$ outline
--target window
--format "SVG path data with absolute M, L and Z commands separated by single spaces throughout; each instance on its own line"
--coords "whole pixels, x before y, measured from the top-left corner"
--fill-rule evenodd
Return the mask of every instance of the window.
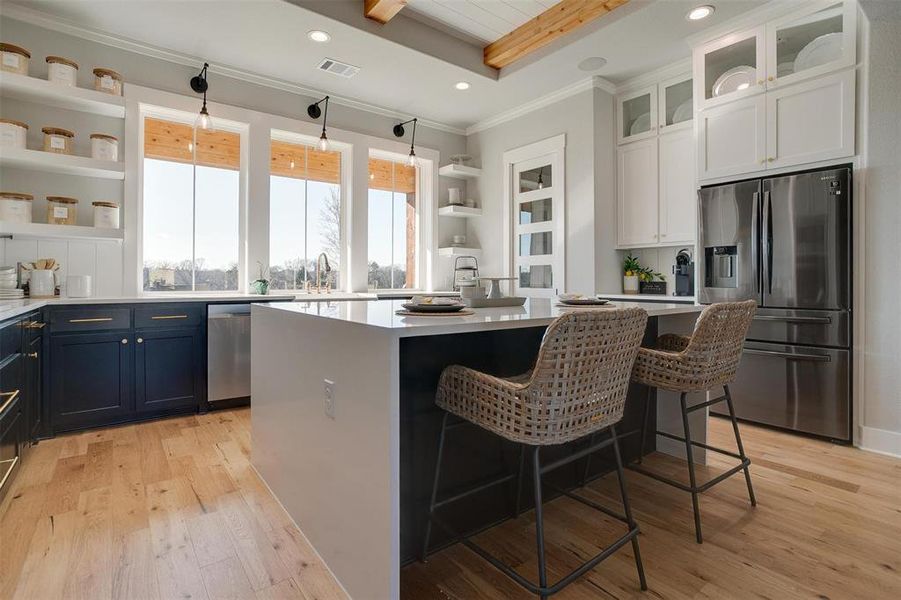
M 331 270 L 321 275 L 322 285 L 337 288 L 339 284 L 341 249 L 341 191 L 340 180 L 341 152 L 323 152 L 311 146 L 276 140 L 271 141 L 269 255 L 271 287 L 275 289 L 297 290 L 316 285 L 315 270 L 318 257 L 325 252 Z
M 144 121 L 143 196 L 143 290 L 148 291 L 235 291 L 239 289 L 240 134 L 226 131 L 195 131 L 190 125 L 147 117 Z
M 418 287 L 417 259 L 419 242 L 417 176 L 417 167 L 410 166 L 404 162 L 379 158 L 369 158 L 368 224 L 368 285 L 370 289 L 414 289 Z

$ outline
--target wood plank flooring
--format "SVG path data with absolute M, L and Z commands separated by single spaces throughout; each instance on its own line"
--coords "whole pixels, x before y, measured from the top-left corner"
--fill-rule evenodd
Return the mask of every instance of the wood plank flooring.
M 33 448 L 0 510 L 0 598 L 69 599 L 328 599 L 346 596 L 250 467 L 250 412 L 242 409 L 100 430 L 50 439 Z M 627 473 L 629 493 L 642 531 L 640 539 L 650 590 L 640 593 L 630 550 L 624 549 L 553 598 L 564 600 L 591 598 L 787 598 L 872 599 L 901 597 L 901 460 L 745 425 L 742 429 L 760 506 L 750 509 L 742 477 L 735 476 L 701 496 L 705 543 L 699 547 L 693 540 L 690 496 L 632 472 Z M 468 550 L 454 546 L 402 571 L 403 599 L 523 599 L 532 597 Z M 557 578 L 622 531 L 622 525 L 568 499 L 555 499 L 545 507 L 550 578 Z M 480 541 L 531 578 L 536 572 L 533 516 L 529 513 L 481 535 Z M 616 478 L 609 476 L 586 487 L 584 495 L 617 507 Z M 655 453 L 644 464 L 662 472 L 687 478 L 682 461 Z M 729 423 L 713 418 L 710 437 L 717 446 L 732 447 Z M 729 461 L 716 456 L 701 477 L 720 471 Z

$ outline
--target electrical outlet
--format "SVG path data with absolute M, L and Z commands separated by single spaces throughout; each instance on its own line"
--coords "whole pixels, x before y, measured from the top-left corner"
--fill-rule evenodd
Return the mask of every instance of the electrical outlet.
M 334 381 L 327 379 L 323 379 L 324 387 L 324 408 L 326 416 L 335 419 L 335 408 Z

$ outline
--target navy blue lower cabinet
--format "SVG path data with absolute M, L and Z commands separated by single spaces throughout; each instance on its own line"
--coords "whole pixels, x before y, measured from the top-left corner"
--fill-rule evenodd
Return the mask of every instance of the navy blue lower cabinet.
M 166 329 L 138 329 L 135 334 L 135 388 L 136 410 L 139 414 L 168 410 L 196 408 L 199 404 L 202 387 L 203 357 L 202 351 L 203 341 L 200 329 L 195 327 Z
M 134 358 L 134 336 L 132 332 L 110 332 L 51 336 L 51 376 L 50 381 L 53 431 L 57 432 L 125 421 L 134 413 L 134 403 L 132 369 Z
M 44 413 L 45 407 L 43 399 L 43 387 L 41 383 L 41 379 L 43 356 L 43 341 L 41 336 L 35 336 L 30 340 L 26 341 L 23 354 L 24 364 L 24 381 L 26 404 L 26 437 L 31 441 L 43 436 Z

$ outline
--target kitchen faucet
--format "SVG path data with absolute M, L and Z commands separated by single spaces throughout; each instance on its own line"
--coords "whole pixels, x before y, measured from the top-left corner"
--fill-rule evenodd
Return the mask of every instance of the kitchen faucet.
M 321 278 L 321 273 L 320 268 L 323 261 L 324 261 L 324 268 L 326 280 L 326 285 L 325 287 L 326 293 L 329 293 L 328 274 L 331 270 L 328 258 L 325 252 L 322 252 L 317 258 L 315 271 L 316 293 L 322 293 Z

